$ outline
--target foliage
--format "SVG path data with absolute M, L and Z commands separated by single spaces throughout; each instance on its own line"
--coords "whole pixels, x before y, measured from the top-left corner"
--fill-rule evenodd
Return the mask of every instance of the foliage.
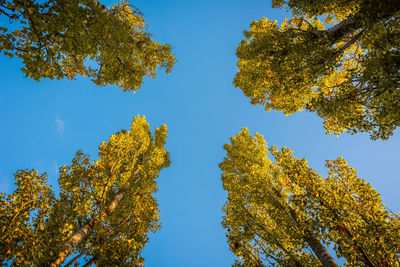
M 72 79 L 79 75 L 86 76 L 92 79 L 95 84 L 102 86 L 109 84 L 116 84 L 125 91 L 136 90 L 141 87 L 143 77 L 147 75 L 153 78 L 159 66 L 170 72 L 176 60 L 172 54 L 170 45 L 157 43 L 152 40 L 151 34 L 146 31 L 146 27 L 140 13 L 125 1 L 107 8 L 96 0 L 55 0 L 37 1 L 5 0 L 0 2 L 0 14 L 9 17 L 10 24 L 0 28 L 0 52 L 10 56 L 16 56 L 22 59 L 24 66 L 22 70 L 27 76 L 37 80 L 44 78 L 65 78 Z
M 333 247 L 337 257 L 345 258 L 347 266 L 400 266 L 399 257 L 400 240 L 396 237 L 400 235 L 400 217 L 389 212 L 381 202 L 379 194 L 367 183 L 356 175 L 356 171 L 347 165 L 346 161 L 342 158 L 326 161 L 328 176 L 323 178 L 307 165 L 307 160 L 295 158 L 289 149 L 284 148 L 280 151 L 275 147 L 267 148 L 266 143 L 261 135 L 257 133 L 252 137 L 247 129 L 243 129 L 240 133 L 231 139 L 231 144 L 224 144 L 228 155 L 221 164 L 223 186 L 228 192 L 228 200 L 223 209 L 225 213 L 223 225 L 227 232 L 228 242 L 232 251 L 242 262 L 236 262 L 238 266 L 304 266 L 328 266 L 323 264 L 310 239 L 312 237 L 322 245 Z M 268 158 L 269 152 L 274 156 L 274 162 Z
M 90 163 L 89 156 L 78 151 L 71 165 L 60 167 L 59 185 L 60 191 L 59 198 L 55 198 L 50 186 L 46 185 L 46 174 L 38 175 L 37 171 L 19 171 L 15 174 L 17 189 L 6 197 L 2 194 L 0 205 L 0 263 L 4 265 L 11 263 L 20 266 L 58 266 L 68 257 L 73 258 L 71 264 L 83 256 L 93 261 L 99 266 L 135 266 L 142 265 L 143 261 L 140 254 L 147 242 L 148 231 L 155 231 L 160 228 L 157 204 L 154 194 L 157 190 L 156 178 L 162 168 L 169 166 L 169 153 L 163 148 L 167 134 L 167 127 L 163 125 L 155 130 L 154 138 L 144 117 L 135 117 L 129 132 L 124 130 L 111 136 L 108 142 L 103 142 L 99 148 L 99 159 Z
M 399 14 L 400 6 L 397 0 L 273 0 L 273 7 L 285 7 L 292 11 L 292 18 L 287 18 L 280 24 L 265 18 L 251 23 L 250 30 L 244 32 L 245 38 L 237 48 L 238 64 L 239 70 L 234 80 L 235 86 L 241 89 L 245 95 L 251 99 L 251 103 L 264 105 L 267 111 L 272 109 L 282 111 L 287 115 L 304 109 L 311 112 L 316 112 L 324 121 L 324 127 L 329 134 L 340 134 L 346 130 L 351 133 L 362 132 L 369 132 L 372 139 L 387 139 L 392 135 L 395 128 L 400 125 L 400 51 L 400 19 Z

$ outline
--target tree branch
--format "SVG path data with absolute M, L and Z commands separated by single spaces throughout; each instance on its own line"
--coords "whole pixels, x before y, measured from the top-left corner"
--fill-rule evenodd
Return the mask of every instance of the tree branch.
M 342 53 L 353 44 L 361 37 L 364 31 L 362 30 L 354 36 L 352 36 L 354 37 L 339 49 L 334 53 L 339 54 L 341 54 Z

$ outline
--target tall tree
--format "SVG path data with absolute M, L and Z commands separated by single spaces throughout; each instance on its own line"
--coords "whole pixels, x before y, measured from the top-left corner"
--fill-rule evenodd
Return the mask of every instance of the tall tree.
M 400 230 L 400 217 L 387 211 L 381 201 L 379 194 L 367 183 L 356 175 L 356 171 L 347 165 L 346 161 L 342 158 L 326 161 L 328 176 L 324 179 L 314 170 L 308 167 L 306 160 L 293 157 L 292 152 L 284 147 L 280 152 L 275 146 L 268 149 L 262 136 L 257 132 L 253 138 L 247 129 L 243 129 L 240 133 L 231 139 L 231 144 L 224 144 L 227 155 L 221 165 L 223 186 L 228 192 L 228 199 L 223 209 L 225 213 L 223 225 L 227 232 L 228 242 L 231 250 L 241 260 L 236 262 L 236 266 L 338 266 L 333 255 L 328 250 L 329 245 L 336 253 L 337 258 L 344 258 L 347 266 L 400 266 L 400 241 L 398 237 Z M 268 158 L 269 152 L 274 156 L 274 162 Z
M 400 2 L 395 0 L 272 0 L 274 7 L 284 7 L 292 11 L 292 18 L 287 18 L 280 24 L 265 18 L 251 23 L 250 30 L 244 32 L 245 38 L 237 48 L 238 64 L 239 70 L 234 80 L 235 86 L 241 89 L 245 95 L 251 99 L 251 103 L 264 105 L 267 111 L 272 109 L 282 111 L 287 115 L 304 109 L 311 112 L 315 112 L 324 119 L 324 127 L 329 134 L 339 134 L 347 130 L 349 133 L 368 132 L 372 139 L 388 139 L 400 124 Z
M 0 51 L 7 55 L 21 58 L 24 66 L 22 70 L 27 76 L 37 80 L 44 78 L 65 78 L 72 79 L 79 75 L 86 76 L 92 79 L 95 84 L 103 86 L 109 84 L 114 84 L 120 87 L 125 91 L 136 90 L 141 87 L 143 77 L 147 75 L 153 78 L 156 74 L 157 68 L 162 67 L 169 73 L 176 60 L 172 54 L 170 45 L 154 42 L 151 35 L 147 30 L 140 12 L 126 1 L 108 8 L 96 0 L 1 0 L 0 5 L 0 14 L 7 17 L 10 23 L 0 28 Z
M 39 175 L 36 171 L 18 171 L 15 176 L 17 189 L 6 197 L 3 193 L 0 200 L 0 264 L 6 265 L 11 263 L 20 266 L 59 266 L 68 259 L 67 267 L 82 261 L 85 257 L 88 265 L 94 263 L 99 266 L 139 266 L 144 262 L 140 255 L 148 239 L 148 231 L 155 231 L 159 228 L 157 202 L 154 195 L 157 189 L 156 179 L 161 169 L 170 165 L 169 154 L 163 147 L 168 133 L 165 125 L 155 129 L 154 138 L 144 117 L 135 117 L 130 131 L 122 131 L 111 136 L 108 142 L 103 142 L 99 148 L 99 159 L 90 163 L 88 155 L 78 152 L 70 165 L 61 167 L 59 180 L 60 196 L 56 198 L 50 187 L 46 183 L 46 174 Z

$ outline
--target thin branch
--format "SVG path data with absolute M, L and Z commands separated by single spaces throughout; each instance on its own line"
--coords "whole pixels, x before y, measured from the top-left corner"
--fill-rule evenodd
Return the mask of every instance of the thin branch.
M 363 30 L 362 30 L 358 33 L 348 42 L 338 50 L 335 53 L 340 55 L 342 53 L 348 48 L 352 45 L 362 36 L 363 32 Z

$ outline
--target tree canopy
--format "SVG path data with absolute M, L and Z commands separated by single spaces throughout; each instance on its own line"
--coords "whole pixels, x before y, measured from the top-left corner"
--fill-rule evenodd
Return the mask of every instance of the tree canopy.
M 224 144 L 227 155 L 221 165 L 223 186 L 228 192 L 228 200 L 223 208 L 225 215 L 222 223 L 227 232 L 228 241 L 231 251 L 241 260 L 236 262 L 236 266 L 338 266 L 334 257 L 328 252 L 328 248 L 333 248 L 338 258 L 345 258 L 345 266 L 400 266 L 399 255 L 400 241 L 398 237 L 400 233 L 400 217 L 388 211 L 382 203 L 379 194 L 366 182 L 357 176 L 356 171 L 347 165 L 345 159 L 327 160 L 328 176 L 324 178 L 308 167 L 306 159 L 297 159 L 287 147 L 279 151 L 275 146 L 268 149 L 263 136 L 257 133 L 253 138 L 245 127 L 241 132 L 231 139 L 231 144 Z M 269 154 L 273 155 L 274 161 L 268 158 Z
M 152 40 L 151 34 L 147 31 L 146 26 L 140 12 L 126 1 L 108 8 L 96 0 L 51 0 L 41 1 L 5 0 L 0 2 L 0 14 L 9 18 L 9 24 L 0 26 L 0 51 L 7 55 L 21 58 L 24 66 L 22 70 L 26 76 L 39 80 L 43 78 L 72 79 L 79 75 L 91 78 L 94 83 L 101 86 L 112 84 L 119 86 L 125 91 L 136 90 L 140 88 L 144 76 L 155 77 L 158 66 L 170 72 L 176 60 L 175 56 L 171 54 L 171 47 L 167 44 L 161 44 Z
M 160 226 L 156 199 L 153 194 L 157 191 L 156 179 L 161 169 L 170 165 L 169 153 L 163 148 L 167 134 L 167 127 L 163 125 L 156 129 L 153 136 L 144 117 L 135 117 L 129 132 L 124 130 L 111 136 L 108 142 L 103 142 L 99 148 L 99 159 L 91 162 L 88 155 L 78 152 L 70 165 L 60 166 L 59 187 L 59 197 L 56 197 L 51 187 L 47 183 L 46 175 L 33 170 L 20 170 L 15 175 L 17 189 L 7 197 L 3 193 L 0 199 L 0 264 L 4 266 L 11 263 L 17 266 L 60 266 L 67 258 L 70 262 L 65 266 L 72 266 L 81 257 L 85 257 L 88 263 L 94 263 L 98 266 L 140 266 L 144 263 L 140 255 L 148 240 L 148 232 L 157 230 Z
M 400 0 L 272 0 L 274 7 L 285 7 L 293 13 L 280 24 L 265 18 L 252 23 L 237 51 L 239 70 L 233 82 L 255 104 L 263 105 L 268 110 L 281 110 L 287 115 L 303 110 L 317 113 L 324 121 L 324 127 L 329 134 L 368 132 L 372 139 L 388 139 L 400 124 Z M 400 266 L 400 216 L 386 208 L 377 192 L 341 157 L 326 161 L 327 174 L 323 176 L 310 167 L 305 159 L 296 158 L 288 148 L 269 147 L 261 134 L 253 135 L 244 127 L 224 148 L 227 154 L 220 166 L 223 185 L 228 197 L 223 209 L 223 224 L 230 249 L 237 258 L 233 266 L 317 266 L 338 267 L 338 260 L 345 260 L 345 266 Z M 0 266 L 135 266 L 143 266 L 142 252 L 148 241 L 150 232 L 155 232 L 161 227 L 156 195 L 159 172 L 170 165 L 169 153 L 165 149 L 168 128 L 163 124 L 152 133 L 144 117 L 134 117 L 130 130 L 121 130 L 99 146 L 98 159 L 92 161 L 88 155 L 78 151 L 70 164 L 59 168 L 58 189 L 54 190 L 48 182 L 46 173 L 25 169 L 15 172 L 16 190 L 9 194 L 0 193 Z M 145 76 L 155 77 L 160 68 L 169 73 L 176 61 L 170 45 L 156 42 L 148 31 L 141 12 L 125 0 L 108 8 L 96 0 L 0 0 L 0 14 L 10 22 L 0 28 L 0 52 L 10 57 L 18 57 L 23 63 L 22 71 L 26 76 L 38 81 L 44 78 L 73 79 L 80 75 L 89 78 L 98 86 L 117 85 L 124 91 L 136 91 L 141 87 Z
M 345 131 L 352 133 L 361 132 L 368 132 L 372 139 L 388 139 L 400 124 L 400 30 L 399 1 L 395 0 L 273 0 L 273 7 L 284 7 L 292 11 L 292 17 L 286 19 L 280 24 L 265 18 L 251 23 L 250 30 L 244 32 L 245 38 L 237 48 L 238 64 L 239 70 L 234 80 L 235 86 L 241 89 L 245 95 L 251 99 L 251 103 L 264 105 L 267 111 L 272 109 L 282 111 L 287 115 L 304 109 L 311 112 L 316 112 L 324 121 L 324 127 L 329 134 L 340 134 Z

